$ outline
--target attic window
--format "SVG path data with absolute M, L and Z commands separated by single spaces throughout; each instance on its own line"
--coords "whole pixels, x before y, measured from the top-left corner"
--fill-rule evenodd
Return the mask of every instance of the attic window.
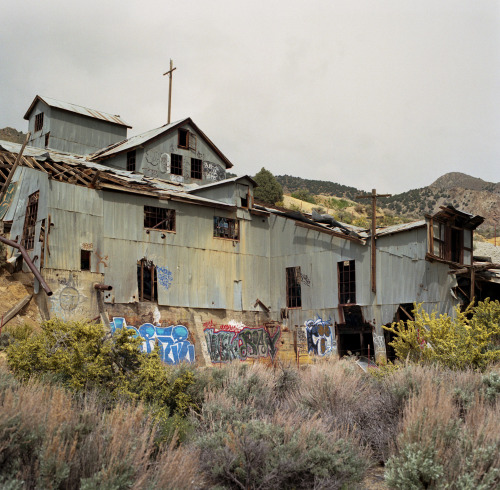
M 83 271 L 90 271 L 91 269 L 91 251 L 81 249 L 81 265 L 80 269 Z
M 188 149 L 189 147 L 189 131 L 182 128 L 178 130 L 178 147 Z
M 25 218 L 23 229 L 23 233 L 22 237 L 21 244 L 26 250 L 30 250 L 34 248 L 35 234 L 35 230 L 37 218 L 38 208 L 39 194 L 39 190 L 29 196 L 28 201 Z
M 354 259 L 349 261 L 343 261 L 338 263 L 339 298 L 339 304 L 356 304 L 356 291 L 355 268 L 355 263 Z
M 182 155 L 174 154 L 172 152 L 171 157 L 171 169 L 170 173 L 176 175 L 181 175 L 183 174 L 182 169 Z
M 136 150 L 132 150 L 134 151 L 127 152 L 127 168 L 126 166 L 127 171 L 130 171 L 135 172 L 136 170 Z
M 34 127 L 35 132 L 42 130 L 43 126 L 44 117 L 44 113 L 43 112 L 38 114 L 35 117 L 35 129 Z
M 175 210 L 165 208 L 161 208 L 150 206 L 144 206 L 144 227 L 148 229 L 153 229 L 161 231 L 166 231 L 175 232 Z
M 300 267 L 290 267 L 286 269 L 286 299 L 288 308 L 301 308 L 301 280 L 302 276 Z
M 194 179 L 202 179 L 202 160 L 194 158 L 191 158 L 191 178 Z
M 214 229 L 213 236 L 220 238 L 227 238 L 235 240 L 239 240 L 239 222 L 235 219 L 220 217 L 214 217 Z

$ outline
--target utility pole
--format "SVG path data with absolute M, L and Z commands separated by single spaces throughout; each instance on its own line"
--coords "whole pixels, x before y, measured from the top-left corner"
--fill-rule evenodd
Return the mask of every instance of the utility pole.
M 360 199 L 369 198 L 372 200 L 372 211 L 371 234 L 371 287 L 373 292 L 376 293 L 376 250 L 375 245 L 376 223 L 376 201 L 377 197 L 390 197 L 391 194 L 380 195 L 376 193 L 376 189 L 372 189 L 372 194 L 360 195 L 356 196 L 356 199 Z
M 170 70 L 164 73 L 163 76 L 167 75 L 168 73 L 169 77 L 169 89 L 168 110 L 168 119 L 167 124 L 169 124 L 171 120 L 171 104 L 172 88 L 172 84 L 173 72 L 176 68 L 177 67 L 173 67 L 173 62 L 171 58 L 170 60 Z

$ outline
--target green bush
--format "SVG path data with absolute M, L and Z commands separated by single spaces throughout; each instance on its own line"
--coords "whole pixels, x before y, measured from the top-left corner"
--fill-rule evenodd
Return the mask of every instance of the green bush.
M 463 312 L 457 307 L 454 319 L 446 314 L 437 316 L 436 311 L 429 315 L 423 308 L 421 304 L 416 305 L 413 311 L 415 320 L 395 322 L 389 327 L 382 327 L 396 335 L 390 345 L 394 347 L 397 357 L 402 360 L 408 359 L 412 361 L 436 363 L 458 370 L 469 368 L 483 370 L 492 363 L 500 360 L 500 302 L 487 299 L 475 306 L 471 305 Z

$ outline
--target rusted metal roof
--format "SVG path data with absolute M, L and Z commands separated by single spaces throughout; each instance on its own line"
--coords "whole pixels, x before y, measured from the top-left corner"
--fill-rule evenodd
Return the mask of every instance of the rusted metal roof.
M 64 102 L 51 98 L 37 95 L 24 116 L 24 119 L 28 120 L 30 114 L 37 102 L 41 100 L 51 107 L 57 108 L 66 111 L 80 114 L 89 117 L 106 121 L 115 124 L 129 128 L 133 128 L 118 115 L 114 115 L 70 103 Z
M 414 222 L 406 223 L 390 226 L 383 228 L 377 228 L 376 237 L 394 234 L 394 233 L 398 233 L 426 226 L 426 220 L 420 220 Z

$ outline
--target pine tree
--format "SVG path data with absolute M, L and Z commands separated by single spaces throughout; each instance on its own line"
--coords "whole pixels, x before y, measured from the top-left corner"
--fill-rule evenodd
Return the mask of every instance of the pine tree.
M 263 167 L 255 176 L 254 179 L 258 185 L 254 192 L 254 198 L 269 204 L 274 204 L 283 200 L 283 191 L 281 186 L 272 173 Z

